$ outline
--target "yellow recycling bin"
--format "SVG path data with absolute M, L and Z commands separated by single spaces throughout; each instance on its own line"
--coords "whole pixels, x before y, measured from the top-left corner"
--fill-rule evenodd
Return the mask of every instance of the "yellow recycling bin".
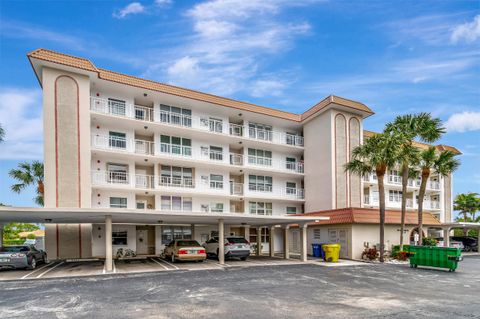
M 323 244 L 322 247 L 325 253 L 325 256 L 324 260 L 328 262 L 338 262 L 340 252 L 340 248 L 341 248 L 340 244 Z

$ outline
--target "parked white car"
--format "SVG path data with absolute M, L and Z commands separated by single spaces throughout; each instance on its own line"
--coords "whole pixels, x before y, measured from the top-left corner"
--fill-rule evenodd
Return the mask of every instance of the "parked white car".
M 224 246 L 224 252 L 226 258 L 234 257 L 239 258 L 242 260 L 246 260 L 250 254 L 250 244 L 245 238 L 238 236 L 229 236 L 225 237 Z M 212 237 L 211 239 L 205 242 L 203 246 L 204 246 L 206 250 L 207 256 L 212 257 L 218 257 L 219 245 L 219 237 Z

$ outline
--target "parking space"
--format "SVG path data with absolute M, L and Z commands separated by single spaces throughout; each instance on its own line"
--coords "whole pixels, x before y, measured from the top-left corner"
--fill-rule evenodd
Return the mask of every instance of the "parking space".
M 208 259 L 202 262 L 181 262 L 171 263 L 170 261 L 157 257 L 150 257 L 141 259 L 119 260 L 114 260 L 114 273 L 121 274 L 172 271 L 193 271 L 210 270 L 230 268 L 237 268 L 264 266 L 296 265 L 305 263 L 295 258 L 285 260 L 278 256 L 274 257 L 264 256 L 250 256 L 247 260 L 243 261 L 238 259 L 227 259 L 223 266 L 215 259 Z M 16 280 L 58 278 L 81 276 L 90 276 L 106 274 L 103 260 L 79 260 L 75 261 L 58 261 L 39 266 L 36 270 L 0 270 L 0 280 Z M 328 265 L 324 263 L 316 259 L 311 259 L 306 262 L 321 265 Z M 349 265 L 348 261 L 341 261 L 338 265 Z

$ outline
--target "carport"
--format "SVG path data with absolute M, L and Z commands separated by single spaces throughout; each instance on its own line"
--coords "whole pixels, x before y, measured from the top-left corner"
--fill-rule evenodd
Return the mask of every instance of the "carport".
M 449 247 L 450 243 L 450 232 L 455 229 L 464 229 L 468 230 L 477 229 L 478 231 L 478 241 L 480 244 L 480 223 L 466 222 L 454 222 L 450 223 L 444 223 L 438 226 L 432 227 L 428 227 L 428 229 L 439 229 L 443 231 L 444 245 L 444 247 Z
M 225 238 L 225 225 L 256 227 L 258 233 L 261 227 L 269 227 L 271 233 L 277 228 L 283 228 L 284 252 L 284 258 L 289 260 L 289 226 L 295 224 L 299 226 L 301 231 L 300 241 L 301 254 L 300 261 L 307 261 L 307 223 L 327 219 L 329 217 L 309 216 L 268 216 L 232 213 L 177 212 L 168 212 L 144 210 L 114 209 L 68 208 L 36 208 L 0 207 L 0 224 L 13 221 L 18 221 L 30 223 L 55 224 L 105 224 L 105 270 L 110 273 L 113 269 L 112 224 L 134 224 L 157 225 L 218 225 L 218 237 Z M 269 236 L 269 255 L 273 257 L 275 236 Z M 219 244 L 219 264 L 224 265 L 224 246 Z M 257 255 L 260 255 L 261 243 L 261 238 L 257 235 Z

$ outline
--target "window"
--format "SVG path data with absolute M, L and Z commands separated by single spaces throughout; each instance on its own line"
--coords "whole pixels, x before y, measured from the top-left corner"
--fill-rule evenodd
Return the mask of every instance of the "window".
M 209 149 L 209 155 L 211 160 L 217 160 L 222 161 L 223 159 L 223 148 L 221 147 L 214 146 L 210 146 Z
M 266 192 L 272 192 L 272 177 L 268 176 L 249 175 L 249 190 L 255 191 Z
M 126 134 L 124 133 L 110 131 L 109 134 L 109 147 L 114 148 L 126 149 Z
M 129 183 L 127 169 L 128 171 L 128 166 L 123 164 L 116 164 L 111 163 L 107 164 L 107 178 L 108 182 L 118 184 L 127 184 Z
M 223 175 L 220 175 L 210 174 L 210 188 L 219 189 L 223 189 Z
M 169 186 L 190 187 L 188 188 L 194 187 L 193 174 L 193 168 L 177 167 L 175 166 L 161 165 L 161 172 L 160 185 L 165 186 Z
M 318 229 L 313 229 L 313 238 L 316 240 L 320 240 L 321 238 L 321 229 L 320 229 L 316 228 Z
M 211 212 L 218 213 L 222 213 L 224 209 L 224 204 L 222 203 L 211 203 L 210 208 L 211 206 Z
M 179 226 L 163 226 L 162 229 L 162 243 L 168 246 L 172 241 L 174 239 L 192 239 L 192 237 L 191 228 L 186 226 L 185 227 Z
M 261 140 L 270 141 L 272 140 L 272 126 L 262 124 L 254 123 L 249 123 L 249 137 Z
M 163 153 L 167 153 L 186 156 L 192 156 L 191 147 L 191 140 L 189 139 L 183 138 L 164 135 L 161 135 L 161 144 L 160 151 Z
M 297 143 L 296 138 L 297 134 L 295 133 L 288 133 L 287 131 L 286 136 L 286 144 L 289 145 L 296 145 Z
M 223 121 L 220 119 L 218 119 L 210 117 L 209 120 L 209 129 L 211 132 L 222 133 L 223 131 Z
M 164 211 L 192 211 L 192 198 L 190 197 L 172 196 L 162 195 L 161 198 L 161 210 Z
M 286 169 L 291 170 L 296 170 L 296 160 L 295 158 L 287 157 L 286 160 Z
M 402 178 L 399 171 L 395 170 L 389 170 L 389 174 L 388 179 L 390 183 L 401 184 L 402 180 Z
M 293 195 L 295 195 L 297 191 L 296 187 L 296 183 L 292 182 L 286 182 L 286 194 Z
M 190 109 L 180 108 L 162 104 L 160 106 L 160 122 L 167 123 L 189 127 L 193 126 L 192 125 L 192 121 L 191 117 L 192 113 Z
M 127 242 L 128 236 L 128 232 L 126 231 L 112 231 L 112 245 L 128 245 L 128 240 Z
M 255 165 L 272 166 L 272 152 L 270 151 L 257 149 L 249 148 L 248 151 L 248 163 L 251 164 Z
M 272 203 L 260 202 L 249 202 L 249 206 L 250 214 L 263 215 L 272 215 Z
M 286 207 L 286 213 L 289 214 L 296 214 L 297 212 L 297 207 Z
M 126 115 L 126 102 L 122 100 L 113 99 L 109 98 L 108 101 L 108 110 L 110 114 L 124 116 Z
M 401 202 L 402 198 L 402 191 L 393 190 L 389 190 L 389 201 L 392 202 Z
M 110 207 L 113 208 L 127 208 L 127 198 L 115 197 L 110 197 Z

